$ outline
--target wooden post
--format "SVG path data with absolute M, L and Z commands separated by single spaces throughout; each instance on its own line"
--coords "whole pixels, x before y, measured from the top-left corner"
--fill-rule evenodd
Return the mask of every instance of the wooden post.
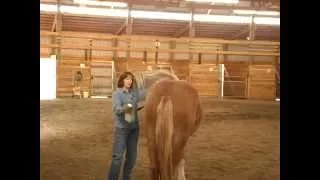
M 57 7 L 56 24 L 56 32 L 60 33 L 62 29 L 62 15 L 60 10 L 61 4 L 61 0 L 57 0 Z M 62 41 L 61 36 L 56 36 L 56 39 L 55 39 L 58 46 L 57 45 L 56 52 L 56 68 L 59 69 L 61 58 L 62 60 L 61 51 L 61 45 Z M 59 86 L 60 88 L 60 84 L 58 80 L 59 78 L 59 73 L 57 73 L 56 76 L 56 92 L 57 96 L 61 96 L 60 95 L 58 91 Z
M 220 50 L 218 45 L 216 48 L 216 50 L 218 53 L 216 55 L 216 65 L 217 65 L 221 64 L 219 62 L 220 57 L 219 59 L 220 53 L 218 51 Z
M 176 41 L 172 40 L 170 40 L 169 43 L 170 49 L 176 49 Z M 173 52 L 170 52 L 170 53 L 169 57 L 170 55 L 169 60 L 171 64 L 174 60 L 175 58 L 174 54 L 175 55 Z
M 143 62 L 145 62 L 146 64 L 147 60 L 147 51 L 145 51 L 147 50 L 143 51 Z
M 92 80 L 93 78 L 91 66 L 92 56 L 92 46 L 93 42 L 92 44 L 93 40 L 91 38 L 89 41 L 89 52 L 88 59 L 86 61 L 86 65 L 89 69 L 89 91 L 87 91 L 91 93 L 89 93 L 89 97 L 91 96 L 93 91 L 92 86 Z
M 255 39 L 256 24 L 254 22 L 254 17 L 255 19 L 254 14 L 251 18 L 251 22 L 249 26 L 250 29 L 249 34 L 249 40 L 252 41 Z
M 87 65 L 90 66 L 92 59 L 92 44 L 93 40 L 91 38 L 89 41 L 89 54 L 87 62 Z
M 247 90 L 246 95 L 249 100 L 250 98 L 250 90 L 251 82 L 250 84 L 251 78 L 251 72 L 250 74 L 251 65 L 253 64 L 255 57 L 251 55 L 250 57 L 249 55 L 249 60 L 248 64 L 249 68 L 248 75 L 247 86 Z M 249 26 L 250 29 L 249 34 L 249 41 L 253 41 L 255 38 L 255 34 L 256 26 L 254 22 L 254 14 L 251 19 L 251 22 Z M 250 48 L 250 44 L 249 47 L 247 48 Z
M 57 17 L 56 22 L 56 32 L 60 33 L 62 29 L 62 15 L 60 10 L 61 4 L 61 0 L 57 0 L 57 12 L 56 19 Z M 57 50 L 57 55 L 56 53 L 57 57 L 56 55 L 58 61 L 61 60 L 61 50 L 60 45 L 61 47 L 61 37 L 58 37 L 57 40 L 58 47 Z
M 221 76 L 220 80 L 218 85 L 220 92 L 220 96 L 222 93 L 224 94 L 224 80 L 225 77 L 224 74 L 226 66 L 226 63 L 228 63 L 228 55 L 224 54 L 223 57 L 223 61 L 220 65 L 219 56 L 220 56 L 218 53 L 217 60 L 217 64 L 220 68 L 218 69 L 224 72 L 220 72 L 219 77 Z M 223 44 L 222 46 L 222 50 L 225 51 L 229 50 L 228 49 L 228 44 Z M 221 99 L 224 97 L 220 97 Z M 222 67 L 223 65 L 223 69 Z M 220 91 L 223 91 L 223 92 L 222 92 Z
M 118 45 L 118 39 L 117 38 L 113 38 L 112 41 L 112 47 L 117 47 Z M 118 56 L 117 55 L 117 50 L 115 50 L 114 49 L 113 54 L 112 56 L 114 57 L 112 57 L 113 61 L 117 60 Z
M 159 42 L 157 39 L 155 42 L 156 53 L 155 51 L 155 63 L 157 66 L 158 62 L 158 52 L 159 46 Z
M 273 62 L 273 69 L 275 70 L 273 70 L 275 74 L 275 98 L 277 98 L 278 92 L 278 85 L 280 81 L 279 65 L 279 57 L 276 57 L 275 55 Z M 277 50 L 278 52 L 278 49 Z
M 133 18 L 131 16 L 131 7 L 133 6 L 129 5 L 128 8 L 128 14 L 126 22 L 126 33 L 127 35 L 131 35 L 132 31 L 132 26 Z M 129 60 L 130 56 L 130 49 L 129 51 L 130 47 L 131 41 L 128 37 L 127 42 L 127 46 L 126 59 Z
M 191 19 L 189 23 L 189 37 L 192 38 L 195 36 L 195 29 L 193 25 L 194 19 L 194 9 L 191 9 Z M 193 53 L 189 52 L 189 61 L 191 62 L 193 59 Z M 189 41 L 189 50 L 193 49 L 192 48 L 190 43 L 193 42 L 191 41 L 193 40 Z
M 85 57 L 84 61 L 87 62 L 88 58 L 88 49 L 84 49 Z
M 200 51 L 198 54 L 198 64 L 202 64 L 202 53 Z

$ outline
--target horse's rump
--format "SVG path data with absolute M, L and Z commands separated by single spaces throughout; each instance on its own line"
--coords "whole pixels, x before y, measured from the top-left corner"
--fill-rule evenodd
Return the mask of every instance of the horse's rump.
M 183 150 L 190 136 L 194 133 L 198 126 L 202 115 L 198 93 L 192 86 L 187 83 L 182 81 L 162 80 L 152 85 L 146 98 L 145 107 L 145 117 L 144 125 L 148 131 L 147 134 L 149 148 L 152 149 L 151 160 L 156 169 L 158 167 L 158 175 L 162 174 L 166 177 L 160 177 L 163 179 L 170 180 L 171 178 L 172 172 L 177 166 L 183 155 Z M 170 171 L 170 167 L 172 167 Z
M 146 98 L 145 106 L 145 114 L 146 122 L 150 123 L 154 123 L 157 111 L 157 108 L 160 102 L 163 97 L 169 97 L 172 102 L 173 110 L 173 114 L 175 118 L 174 121 L 175 132 L 180 129 L 184 131 L 188 130 L 188 132 L 193 133 L 193 129 L 198 126 L 200 120 L 202 115 L 202 112 L 199 98 L 198 93 L 196 89 L 186 82 L 182 81 L 163 80 L 159 82 L 152 85 L 150 89 Z

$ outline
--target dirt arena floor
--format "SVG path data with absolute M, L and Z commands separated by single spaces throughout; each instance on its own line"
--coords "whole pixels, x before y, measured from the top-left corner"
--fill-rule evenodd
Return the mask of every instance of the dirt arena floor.
M 226 100 L 222 101 L 203 99 L 202 103 L 204 110 L 204 119 L 199 129 L 190 140 L 186 149 L 186 179 L 191 180 L 280 180 L 280 111 L 279 102 L 264 102 L 241 100 Z M 110 164 L 113 132 L 113 123 L 110 99 L 85 99 L 79 100 L 62 99 L 53 101 L 41 101 L 41 119 L 40 123 L 41 157 L 41 180 L 104 180 Z M 148 180 L 148 160 L 145 139 L 141 137 L 139 148 L 139 156 L 134 171 L 133 180 Z

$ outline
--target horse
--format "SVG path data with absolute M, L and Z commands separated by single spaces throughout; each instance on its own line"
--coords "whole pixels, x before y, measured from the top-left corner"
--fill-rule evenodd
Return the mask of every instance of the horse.
M 184 167 L 185 163 L 184 154 L 184 149 L 189 139 L 195 132 L 199 126 L 202 116 L 202 110 L 197 90 L 188 83 L 180 80 L 172 73 L 155 71 L 157 72 L 140 73 L 136 78 L 137 86 L 141 89 L 146 89 L 147 93 L 144 105 L 144 110 L 142 126 L 146 135 L 150 163 L 151 167 L 149 172 L 152 180 L 169 180 L 173 179 L 174 173 L 178 172 L 178 179 L 185 180 L 185 176 Z

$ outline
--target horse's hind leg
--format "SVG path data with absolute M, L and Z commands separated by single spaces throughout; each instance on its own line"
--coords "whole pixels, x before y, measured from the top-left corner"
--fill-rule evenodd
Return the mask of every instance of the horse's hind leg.
M 178 166 L 177 171 L 178 169 L 178 180 L 186 180 L 185 173 L 184 169 L 185 161 L 184 159 L 181 159 Z
M 159 172 L 157 161 L 157 158 L 156 149 L 155 149 L 153 144 L 152 143 L 148 143 L 148 149 L 150 164 L 150 180 L 159 180 L 160 177 L 159 176 L 160 173 Z

